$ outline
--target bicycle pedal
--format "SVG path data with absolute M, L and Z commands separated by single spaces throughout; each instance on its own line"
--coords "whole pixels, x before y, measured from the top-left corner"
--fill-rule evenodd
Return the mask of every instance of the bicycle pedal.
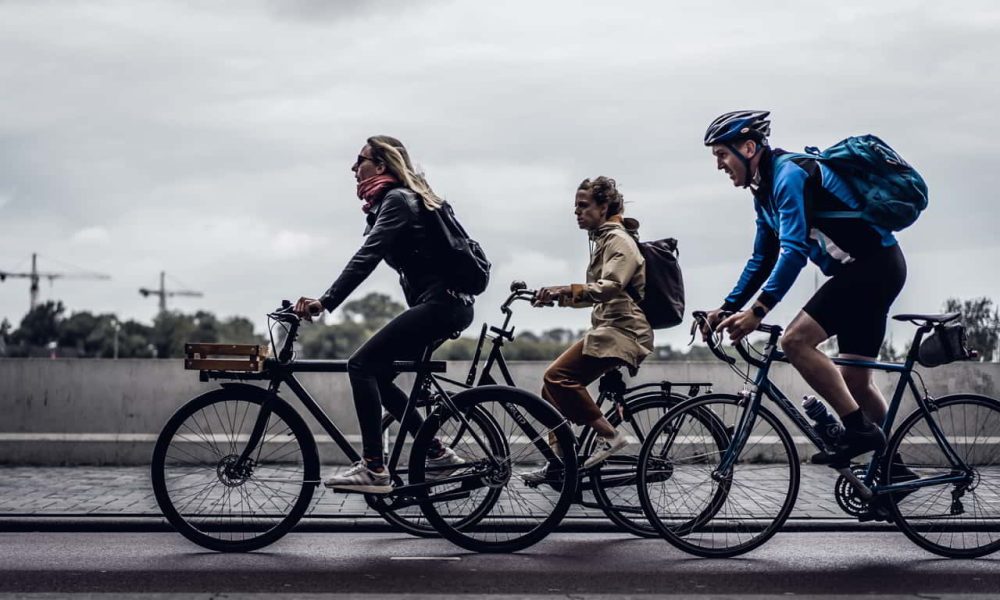
M 889 510 L 880 506 L 871 506 L 868 511 L 858 517 L 859 522 L 869 522 L 874 521 L 879 522 L 894 523 L 894 519 L 893 516 Z

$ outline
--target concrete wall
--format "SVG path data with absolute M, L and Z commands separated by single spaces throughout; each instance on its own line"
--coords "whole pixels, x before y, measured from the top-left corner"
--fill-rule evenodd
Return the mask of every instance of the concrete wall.
M 0 464 L 143 464 L 148 462 L 156 436 L 171 414 L 189 399 L 219 386 L 217 382 L 199 383 L 197 372 L 185 371 L 180 360 L 0 359 Z M 930 392 L 936 396 L 965 391 L 1000 397 L 1000 364 L 964 363 L 922 371 Z M 360 439 L 347 374 L 302 374 L 298 378 L 352 441 Z M 742 388 L 742 381 L 722 363 L 650 363 L 644 364 L 635 382 L 662 381 L 712 381 L 716 392 L 734 392 Z M 511 364 L 514 378 L 521 387 L 537 392 L 546 363 L 523 362 Z M 772 379 L 794 400 L 810 391 L 788 365 L 776 365 Z M 344 459 L 332 444 L 323 442 L 319 436 L 324 461 L 337 462 Z M 449 376 L 463 380 L 469 366 L 465 361 L 449 364 Z M 896 378 L 880 372 L 877 383 L 888 397 Z M 910 410 L 909 403 L 903 407 L 903 415 Z

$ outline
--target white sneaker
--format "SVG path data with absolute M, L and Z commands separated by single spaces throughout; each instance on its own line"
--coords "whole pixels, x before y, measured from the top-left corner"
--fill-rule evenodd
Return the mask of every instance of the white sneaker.
M 595 449 L 591 455 L 584 463 L 584 468 L 590 468 L 599 464 L 606 460 L 607 458 L 625 448 L 629 443 L 624 433 L 617 430 L 615 436 L 611 438 L 606 438 L 598 435 Z
M 349 469 L 326 480 L 323 486 L 336 490 L 377 494 L 389 494 L 393 489 L 388 469 L 384 469 L 381 473 L 375 472 L 367 468 L 365 461 L 361 460 L 356 463 Z
M 438 458 L 427 458 L 425 464 L 428 469 L 425 478 L 428 480 L 435 480 L 449 475 L 462 466 L 467 464 L 466 460 L 460 456 L 451 447 L 445 447 L 444 451 Z
M 536 469 L 518 474 L 518 477 L 525 483 L 531 485 L 536 485 L 544 483 L 546 480 L 550 479 L 550 470 L 549 465 L 546 464 Z

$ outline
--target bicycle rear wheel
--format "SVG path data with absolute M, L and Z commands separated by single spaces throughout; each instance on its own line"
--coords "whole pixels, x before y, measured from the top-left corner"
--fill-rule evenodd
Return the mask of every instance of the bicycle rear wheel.
M 625 399 L 626 408 L 624 420 L 614 408 L 605 415 L 613 427 L 622 429 L 631 439 L 628 447 L 590 470 L 589 475 L 591 487 L 595 500 L 610 520 L 624 530 L 640 537 L 658 537 L 659 533 L 649 522 L 643 513 L 637 490 L 637 468 L 640 450 L 655 423 L 666 414 L 668 410 L 686 398 L 661 392 L 656 392 Z M 597 435 L 591 430 L 584 437 L 581 456 L 590 456 L 597 441 Z
M 744 399 L 737 395 L 713 394 L 687 400 L 671 411 L 654 426 L 640 454 L 638 491 L 643 509 L 650 522 L 669 543 L 689 553 L 705 557 L 729 557 L 747 552 L 763 544 L 780 529 L 793 508 L 799 486 L 799 466 L 797 452 L 786 429 L 767 409 L 761 406 L 749 435 L 729 473 L 718 472 L 746 405 Z
M 421 506 L 429 522 L 448 540 L 466 549 L 478 552 L 513 552 L 535 544 L 556 528 L 568 510 L 576 491 L 577 473 L 575 439 L 569 426 L 559 414 L 540 398 L 522 390 L 501 386 L 482 386 L 456 394 L 451 400 L 459 413 L 468 415 L 481 410 L 493 419 L 504 442 L 500 448 L 472 439 L 455 449 L 467 460 L 467 467 L 437 479 L 425 489 Z M 440 405 L 426 421 L 417 436 L 410 464 L 410 483 L 417 484 L 427 482 L 426 462 L 423 458 L 434 437 L 450 438 L 448 432 L 462 429 L 458 415 Z M 554 477 L 550 482 L 533 487 L 525 483 L 518 475 L 547 464 L 553 467 Z M 549 433 L 553 433 L 560 448 L 566 449 L 563 457 L 555 457 L 548 445 Z M 471 519 L 472 511 L 479 512 Z
M 198 397 L 181 407 L 166 424 L 157 441 L 151 463 L 152 485 L 157 502 L 165 517 L 186 538 L 208 549 L 224 552 L 250 551 L 271 544 L 290 530 L 308 508 L 319 477 L 319 461 L 313 436 L 300 416 L 283 400 L 261 388 L 243 385 L 213 391 Z M 236 465 L 265 402 L 269 411 L 262 439 L 244 466 Z
M 961 481 L 917 488 L 914 492 L 891 494 L 887 503 L 901 531 L 918 546 L 938 555 L 953 558 L 972 558 L 995 552 L 1000 545 L 1000 402 L 984 396 L 962 394 L 946 397 L 933 401 L 936 408 L 932 415 L 948 443 L 969 470 L 964 471 L 950 460 L 934 436 L 927 414 L 920 410 L 913 412 L 898 428 L 887 448 L 887 457 L 900 457 L 903 461 L 887 460 L 882 482 L 912 480 L 915 473 L 920 479 L 965 474 Z
M 439 441 L 465 459 L 475 455 L 471 449 L 477 446 L 476 437 L 486 442 L 492 453 L 503 453 L 506 443 L 492 418 L 480 409 L 468 412 L 469 428 L 459 427 L 460 423 L 454 419 L 441 425 L 437 433 Z M 440 537 L 439 533 L 428 520 L 419 505 L 410 497 L 395 494 L 383 495 L 366 494 L 365 498 L 369 506 L 378 511 L 381 516 L 397 530 L 420 537 Z M 413 435 L 407 434 L 404 438 L 400 458 L 392 474 L 398 485 L 405 485 L 412 481 L 408 470 L 413 451 Z M 467 520 L 471 522 L 481 517 L 495 499 L 488 494 L 481 494 L 471 499 L 464 510 Z M 399 426 L 397 421 L 391 414 L 385 414 L 382 422 L 384 447 L 392 451 L 392 444 L 396 442 Z M 460 467 L 440 473 L 425 472 L 424 476 L 440 477 L 461 474 L 465 469 Z

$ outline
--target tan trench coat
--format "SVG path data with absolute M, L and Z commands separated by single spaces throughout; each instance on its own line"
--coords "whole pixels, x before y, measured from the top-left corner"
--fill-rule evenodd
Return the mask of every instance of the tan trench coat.
M 583 307 L 594 306 L 591 317 L 592 329 L 585 334 L 583 352 L 586 356 L 619 358 L 634 368 L 653 350 L 653 331 L 633 296 L 641 299 L 645 289 L 645 264 L 636 242 L 626 228 L 636 230 L 639 224 L 633 219 L 623 219 L 617 215 L 589 235 L 593 246 L 585 284 L 572 284 L 572 297 L 560 299 L 560 306 Z

